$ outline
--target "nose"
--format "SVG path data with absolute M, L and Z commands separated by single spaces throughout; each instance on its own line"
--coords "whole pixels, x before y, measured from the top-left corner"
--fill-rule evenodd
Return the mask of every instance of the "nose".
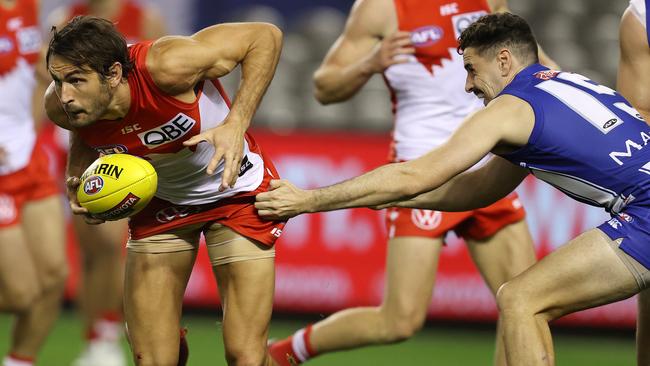
M 468 93 L 472 93 L 473 91 L 473 81 L 469 73 L 468 73 L 466 78 L 465 87 L 465 91 Z
M 62 83 L 59 97 L 63 105 L 64 104 L 68 104 L 75 100 L 74 99 L 72 91 L 70 85 L 66 83 Z

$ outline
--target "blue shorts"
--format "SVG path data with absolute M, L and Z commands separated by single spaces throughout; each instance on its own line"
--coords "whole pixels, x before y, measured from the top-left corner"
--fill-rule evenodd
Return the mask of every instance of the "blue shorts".
M 637 261 L 648 269 L 650 269 L 650 208 L 644 207 L 636 207 L 632 206 L 627 208 L 621 213 L 597 227 L 602 231 L 610 238 L 614 240 L 622 238 L 623 240 L 619 248 L 632 257 Z

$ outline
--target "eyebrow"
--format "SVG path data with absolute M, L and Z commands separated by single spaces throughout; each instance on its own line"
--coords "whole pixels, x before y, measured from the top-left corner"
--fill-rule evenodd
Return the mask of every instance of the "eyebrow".
M 82 74 L 81 70 L 74 70 L 64 75 L 62 79 L 64 80 L 69 78 L 77 74 Z M 50 74 L 53 80 L 58 81 L 62 80 L 58 78 L 57 78 L 51 71 Z

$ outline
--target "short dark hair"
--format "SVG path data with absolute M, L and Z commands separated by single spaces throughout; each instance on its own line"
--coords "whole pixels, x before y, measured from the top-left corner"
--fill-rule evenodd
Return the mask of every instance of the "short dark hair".
M 126 77 L 133 67 L 133 63 L 129 58 L 126 41 L 123 35 L 117 30 L 112 22 L 102 18 L 90 16 L 77 16 L 59 30 L 52 28 L 52 35 L 47 52 L 46 61 L 49 66 L 49 58 L 53 54 L 61 56 L 69 60 L 77 67 L 88 67 L 97 72 L 103 77 L 108 76 L 110 67 L 115 62 L 121 62 L 123 77 Z
M 496 52 L 498 47 L 507 47 L 517 54 L 524 61 L 532 57 L 531 63 L 539 62 L 537 42 L 530 27 L 522 17 L 507 12 L 505 13 L 495 13 L 482 16 L 476 21 L 467 27 L 461 34 L 458 40 L 459 46 L 457 51 L 461 54 L 467 47 L 474 47 L 481 55 L 487 52 Z

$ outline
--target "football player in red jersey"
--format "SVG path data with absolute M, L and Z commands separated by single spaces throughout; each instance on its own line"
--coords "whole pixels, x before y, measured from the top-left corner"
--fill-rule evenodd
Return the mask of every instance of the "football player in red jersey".
M 650 43 L 648 35 L 647 10 L 648 1 L 638 0 L 631 0 L 630 4 L 622 16 L 619 35 L 620 45 L 620 58 L 616 88 L 635 108 L 642 115 L 646 122 L 650 121 L 650 72 Z M 636 335 L 637 349 L 637 365 L 650 365 L 650 290 L 645 290 L 638 295 L 637 331 Z
M 126 365 L 126 359 L 120 343 L 124 329 L 122 319 L 122 300 L 124 264 L 122 245 L 128 235 L 126 220 L 110 222 L 103 225 L 87 225 L 81 217 L 75 216 L 72 221 L 79 246 L 81 259 L 79 287 L 77 301 L 84 324 L 84 333 L 87 344 L 83 351 L 73 364 L 75 366 L 119 366 Z M 155 7 L 130 0 L 80 0 L 54 10 L 48 18 L 48 24 L 62 26 L 76 15 L 92 15 L 111 20 L 130 43 L 140 40 L 156 39 L 166 34 L 165 24 L 159 11 Z M 68 137 L 66 131 L 49 123 L 45 129 L 44 141 L 48 142 L 58 159 L 64 163 L 67 158 L 67 145 Z
M 34 123 L 42 112 L 42 94 L 35 91 L 36 79 L 46 78 L 45 69 L 37 70 L 42 43 L 38 19 L 38 0 L 0 0 L 0 130 L 0 236 L 0 310 L 15 315 L 8 348 L 8 354 L 2 362 L 3 366 L 34 366 L 36 358 L 59 314 L 68 269 L 65 254 L 65 241 L 63 217 L 63 208 L 55 181 L 49 173 L 47 156 L 37 143 Z
M 67 171 L 71 209 L 92 224 L 102 223 L 78 205 L 74 194 L 81 173 L 100 153 L 125 152 L 148 159 L 158 173 L 158 191 L 147 207 L 129 220 L 130 237 L 127 243 L 124 301 L 124 310 L 130 344 L 136 365 L 174 365 L 178 363 L 180 322 L 183 296 L 195 260 L 200 237 L 204 235 L 219 288 L 223 307 L 223 336 L 228 365 L 265 365 L 271 362 L 265 347 L 272 308 L 274 285 L 274 244 L 285 222 L 261 220 L 254 207 L 254 195 L 266 190 L 272 177 L 278 176 L 275 169 L 246 130 L 274 73 L 281 49 L 282 35 L 277 27 L 263 23 L 220 24 L 204 29 L 189 37 L 174 36 L 128 46 L 111 22 L 96 17 L 77 17 L 54 33 L 47 52 L 48 69 L 54 81 L 46 91 L 46 112 L 55 123 L 70 130 L 72 135 Z M 240 64 L 242 73 L 240 86 L 232 106 L 217 79 Z
M 456 53 L 457 37 L 470 22 L 487 13 L 507 11 L 507 2 L 503 0 L 478 0 L 458 2 L 422 0 L 359 0 L 354 5 L 343 33 L 334 44 L 314 76 L 317 99 L 324 104 L 341 102 L 353 97 L 374 74 L 383 74 L 392 94 L 395 123 L 392 161 L 413 160 L 447 141 L 464 117 L 482 107 L 482 101 L 463 90 L 465 74 L 461 57 Z M 271 354 L 280 365 L 288 365 L 287 356 L 297 363 L 319 354 L 369 345 L 393 343 L 407 339 L 423 326 L 432 295 L 440 253 L 446 233 L 453 230 L 465 239 L 471 256 L 492 293 L 496 294 L 498 287 L 534 263 L 535 257 L 531 238 L 524 218 L 525 214 L 518 197 L 514 194 L 488 207 L 468 212 L 446 212 L 392 207 L 387 213 L 388 241 L 385 294 L 381 305 L 344 310 L 298 331 L 293 336 L 270 345 Z M 439 224 L 425 228 L 417 219 L 427 215 L 440 218 Z M 498 334 L 495 363 L 501 365 L 506 363 Z M 540 52 L 543 63 L 557 67 L 544 53 Z

